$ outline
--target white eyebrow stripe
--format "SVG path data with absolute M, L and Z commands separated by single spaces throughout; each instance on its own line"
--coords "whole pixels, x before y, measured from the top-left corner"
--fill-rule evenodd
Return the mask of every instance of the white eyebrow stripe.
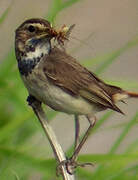
M 36 27 L 41 30 L 48 28 L 43 24 L 39 23 L 37 23 L 33 22 L 35 23 L 30 23 L 26 25 L 28 27 L 32 25 L 32 26 Z

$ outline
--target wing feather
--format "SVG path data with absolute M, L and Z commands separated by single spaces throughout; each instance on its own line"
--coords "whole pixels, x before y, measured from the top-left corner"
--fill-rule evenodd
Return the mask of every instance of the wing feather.
M 104 108 L 110 108 L 114 110 L 122 113 L 122 112 L 114 103 L 112 99 L 112 94 L 108 93 L 108 89 L 106 84 L 98 78 L 91 72 L 89 71 L 78 63 L 75 59 L 64 52 L 57 48 L 53 48 L 51 51 L 50 55 L 46 57 L 43 65 L 42 65 L 44 73 L 51 83 L 52 83 L 61 88 L 69 93 L 73 96 L 80 96 L 87 100 L 91 103 L 95 103 L 98 107 L 98 105 L 103 107 Z M 110 90 L 111 92 L 111 87 Z

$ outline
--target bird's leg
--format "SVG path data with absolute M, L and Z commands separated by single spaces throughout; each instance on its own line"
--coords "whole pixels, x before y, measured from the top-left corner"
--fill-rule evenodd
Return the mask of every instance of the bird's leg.
M 70 163 L 70 159 L 66 159 L 68 160 L 63 161 L 59 164 L 58 164 L 56 172 L 57 172 L 57 176 L 61 170 L 60 170 L 62 165 L 65 165 L 66 168 L 68 173 L 71 174 L 73 174 L 76 164 L 72 164 Z M 75 123 L 75 135 L 74 150 L 75 153 L 75 149 L 76 150 L 79 143 L 79 139 L 80 141 L 79 136 L 80 129 L 79 116 L 78 115 L 74 115 Z
M 86 165 L 94 165 L 91 163 L 84 163 L 80 164 L 82 163 L 77 163 L 76 160 L 79 153 L 82 147 L 86 141 L 89 136 L 90 133 L 92 128 L 93 128 L 96 122 L 96 117 L 93 118 L 93 120 L 91 116 L 86 116 L 88 120 L 90 125 L 89 126 L 81 141 L 77 147 L 76 148 L 72 156 L 66 161 L 64 163 L 66 167 L 67 171 L 69 174 L 73 174 L 74 173 L 74 169 L 79 166 L 82 167 L 84 167 Z
M 74 153 L 79 143 L 79 135 L 80 129 L 79 116 L 77 115 L 75 115 L 75 138 L 74 149 Z
M 73 154 L 70 159 L 73 163 L 74 160 L 74 163 L 82 147 L 86 141 L 89 136 L 90 133 L 92 128 L 93 128 L 96 122 L 96 118 L 95 116 L 92 120 L 92 117 L 88 116 L 86 116 L 90 124 L 88 128 L 81 141 L 75 150 Z

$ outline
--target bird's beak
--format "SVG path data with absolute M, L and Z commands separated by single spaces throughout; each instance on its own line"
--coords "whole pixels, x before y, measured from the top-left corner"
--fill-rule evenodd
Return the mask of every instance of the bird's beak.
M 46 32 L 44 32 L 38 36 L 37 37 L 38 40 L 45 39 L 52 39 L 53 37 L 50 33 Z

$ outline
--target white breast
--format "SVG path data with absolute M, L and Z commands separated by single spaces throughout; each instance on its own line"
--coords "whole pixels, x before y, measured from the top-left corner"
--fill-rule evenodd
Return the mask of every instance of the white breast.
M 23 80 L 30 94 L 34 96 L 39 100 L 46 104 L 52 108 L 58 111 L 64 112 L 70 114 L 76 114 L 81 115 L 94 114 L 97 112 L 97 108 L 87 101 L 81 97 L 76 98 L 67 93 L 60 88 L 49 83 L 45 76 L 45 78 L 44 82 L 41 78 L 41 80 L 33 73 L 27 77 L 23 77 Z

